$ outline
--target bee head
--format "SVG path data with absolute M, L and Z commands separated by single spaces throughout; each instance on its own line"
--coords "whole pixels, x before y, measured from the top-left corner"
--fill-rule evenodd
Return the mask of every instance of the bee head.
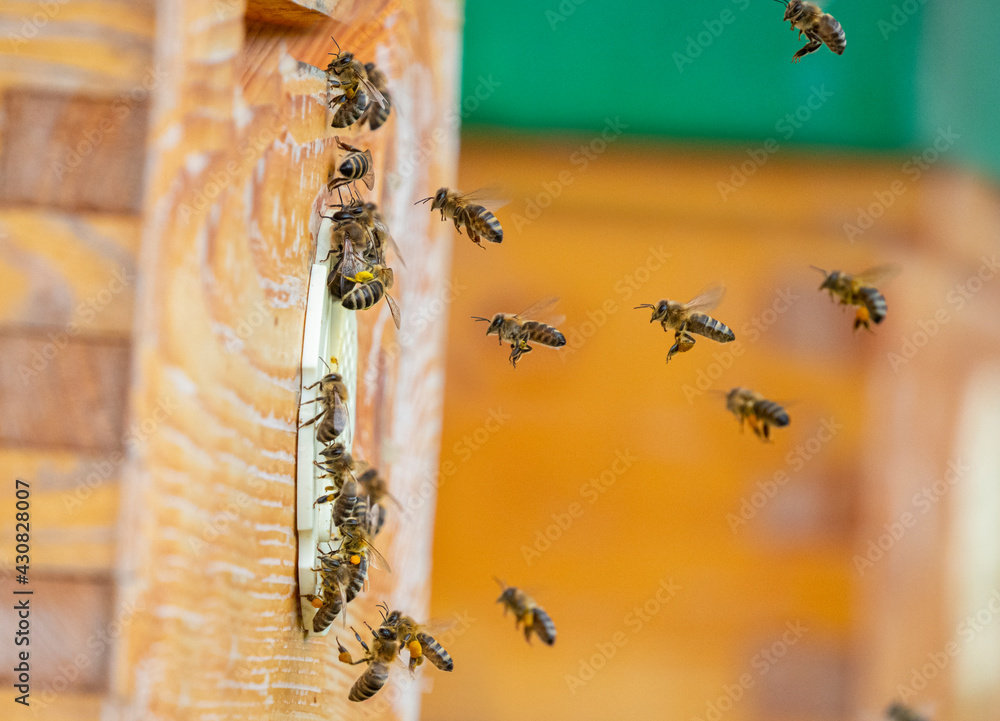
M 494 333 L 498 334 L 503 323 L 504 317 L 504 313 L 498 313 L 491 319 L 473 316 L 472 318 L 477 321 L 488 322 L 489 324 L 486 335 L 494 334 Z
M 325 386 L 329 384 L 333 384 L 342 382 L 342 376 L 338 373 L 332 372 L 324 376 L 321 380 L 321 386 Z
M 799 16 L 802 11 L 802 4 L 801 0 L 788 0 L 786 3 L 786 10 L 784 16 L 784 21 L 792 20 Z
M 841 276 L 840 271 L 833 271 L 823 281 L 819 289 L 821 290 L 825 289 L 834 290 L 840 282 Z
M 319 454 L 328 460 L 337 460 L 343 457 L 346 451 L 342 443 L 335 443 L 323 449 Z
M 369 73 L 375 69 L 375 63 L 373 62 L 369 62 L 364 65 L 365 70 Z
M 650 321 L 651 323 L 666 317 L 667 312 L 669 305 L 669 301 L 665 300 L 661 300 L 656 305 L 644 304 L 635 307 L 635 309 L 646 308 L 652 309 L 652 316 Z

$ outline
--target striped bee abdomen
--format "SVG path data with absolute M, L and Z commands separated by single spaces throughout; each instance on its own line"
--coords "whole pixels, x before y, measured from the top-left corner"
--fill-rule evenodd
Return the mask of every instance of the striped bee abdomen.
M 783 407 L 775 402 L 767 400 L 761 400 L 754 403 L 753 410 L 758 419 L 776 427 L 783 427 L 788 425 L 790 421 L 787 413 Z
M 368 562 L 366 557 L 362 555 L 357 565 L 351 567 L 351 575 L 350 582 L 344 587 L 344 601 L 348 603 L 351 601 L 363 590 L 364 584 L 367 578 Z
M 887 313 L 887 304 L 883 295 L 876 289 L 872 287 L 863 287 L 857 292 L 872 321 L 879 324 L 885 317 Z
M 378 279 L 374 279 L 368 282 L 358 284 L 343 296 L 341 302 L 344 307 L 351 310 L 365 310 L 374 306 L 383 296 L 385 292 L 384 285 Z
M 529 321 L 521 323 L 521 334 L 530 341 L 551 347 L 561 347 L 565 345 L 566 340 L 563 334 L 557 329 L 552 326 L 536 321 Z
M 390 114 L 392 105 L 389 91 L 381 89 L 380 90 L 386 102 L 386 107 L 383 107 L 377 103 L 373 103 L 366 119 L 372 131 L 376 130 L 386 122 Z
M 846 48 L 846 35 L 840 23 L 835 18 L 826 13 L 818 22 L 818 34 L 830 50 L 839 55 L 843 54 Z
M 362 178 L 369 172 L 371 165 L 367 156 L 362 153 L 352 153 L 343 160 L 338 169 L 341 174 L 345 178 L 352 180 L 357 180 Z
M 361 88 L 359 87 L 353 98 L 342 96 L 344 100 L 335 113 L 332 122 L 332 127 L 341 128 L 346 128 L 359 120 L 368 106 L 369 102 L 367 96 Z
M 324 603 L 315 616 L 313 620 L 313 630 L 317 633 L 321 632 L 331 625 L 341 611 L 343 606 L 343 602 L 339 593 L 330 592 L 328 597 L 324 599 Z M 331 592 L 336 589 L 330 589 Z
M 700 313 L 692 313 L 686 325 L 686 330 L 690 332 L 698 334 L 721 343 L 729 342 L 735 340 L 735 334 L 729 327 L 717 320 L 707 315 Z
M 422 647 L 422 654 L 429 660 L 439 669 L 445 671 L 452 671 L 454 666 L 452 657 L 434 638 L 423 632 L 418 632 L 416 637 Z
M 492 212 L 480 205 L 470 204 L 465 207 L 466 223 L 469 228 L 470 236 L 475 233 L 491 242 L 500 243 L 503 239 L 503 231 L 500 223 Z
M 556 629 L 553 622 L 547 613 L 541 608 L 536 606 L 532 611 L 533 615 L 533 621 L 526 631 L 533 630 L 542 642 L 548 645 L 553 645 L 556 637 Z
M 383 687 L 388 677 L 389 671 L 388 665 L 380 662 L 376 662 L 371 664 L 362 676 L 355 682 L 350 691 L 349 700 L 356 702 L 362 701 L 372 697 L 376 693 Z
M 353 514 L 354 508 L 357 501 L 357 483 L 353 480 L 348 480 L 341 489 L 334 504 L 333 511 L 333 522 L 334 526 L 339 527 Z

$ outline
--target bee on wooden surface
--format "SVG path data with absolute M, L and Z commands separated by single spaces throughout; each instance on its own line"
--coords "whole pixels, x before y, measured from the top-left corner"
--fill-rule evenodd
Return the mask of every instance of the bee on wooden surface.
M 840 23 L 831 15 L 822 11 L 818 5 L 802 0 L 777 0 L 786 6 L 784 21 L 790 21 L 792 30 L 798 30 L 798 37 L 806 35 L 808 43 L 793 56 L 793 63 L 800 61 L 802 57 L 817 50 L 825 43 L 830 50 L 840 56 L 846 48 L 846 35 Z
M 885 712 L 887 718 L 891 721 L 927 721 L 925 717 L 900 703 L 894 702 Z
M 391 568 L 388 562 L 373 544 L 374 533 L 366 508 L 363 514 L 357 512 L 339 526 L 341 541 L 337 554 L 350 564 L 358 566 L 363 558 L 369 560 L 371 567 L 391 573 Z
M 440 188 L 435 195 L 421 200 L 414 204 L 425 203 L 432 200 L 431 210 L 440 210 L 442 220 L 452 219 L 458 232 L 465 226 L 468 235 L 478 246 L 483 247 L 480 239 L 484 238 L 490 242 L 499 243 L 503 241 L 503 231 L 501 225 L 492 212 L 479 203 L 486 202 L 484 191 L 477 191 L 467 194 L 462 194 L 457 191 L 450 191 L 446 188 Z M 501 201 L 498 205 L 504 205 Z
M 526 318 L 547 312 L 559 299 L 553 298 L 534 304 L 517 314 L 497 313 L 490 319 L 473 316 L 474 320 L 489 323 L 486 335 L 497 334 L 499 344 L 506 342 L 511 344 L 510 360 L 514 368 L 520 356 L 532 350 L 530 343 L 537 343 L 544 346 L 555 348 L 565 346 L 566 340 L 564 336 L 554 325 L 562 322 L 563 316 L 551 319 L 552 325 L 540 321 Z
M 338 146 L 347 153 L 334 168 L 326 187 L 331 192 L 339 187 L 361 180 L 370 191 L 374 186 L 374 166 L 371 151 L 367 149 L 363 151 L 359 148 L 341 141 L 338 135 L 334 138 Z
M 388 492 L 388 484 L 383 476 L 373 467 L 369 466 L 357 476 L 357 480 L 363 491 L 364 497 L 368 500 L 370 507 L 377 508 L 372 524 L 373 530 L 373 535 L 377 535 L 385 523 L 387 511 L 386 500 L 391 500 L 399 506 L 399 502 Z
M 394 275 L 391 269 L 377 264 L 346 278 L 356 284 L 341 299 L 341 305 L 351 310 L 365 310 L 371 308 L 384 297 L 389 307 L 394 324 L 398 330 L 401 324 L 400 312 L 397 304 L 387 291 L 392 288 L 394 281 Z
M 550 617 L 535 601 L 522 591 L 514 587 L 507 587 L 500 579 L 495 579 L 502 588 L 502 594 L 496 601 L 503 604 L 505 616 L 508 609 L 512 611 L 515 617 L 516 627 L 523 623 L 525 639 L 530 643 L 532 631 L 536 634 L 542 642 L 548 645 L 553 645 L 556 638 L 556 628 Z
M 790 421 L 788 414 L 780 404 L 766 399 L 758 393 L 746 388 L 738 387 L 729 391 L 726 396 L 726 408 L 737 416 L 740 422 L 741 432 L 743 427 L 744 421 L 748 422 L 754 433 L 765 442 L 769 440 L 769 430 L 770 426 L 779 427 L 786 427 Z
M 408 667 L 411 672 L 423 663 L 425 658 L 441 670 L 451 672 L 454 667 L 453 659 L 447 651 L 429 634 L 424 626 L 415 622 L 412 618 L 403 614 L 398 610 L 394 610 L 385 617 L 382 626 L 395 629 L 401 653 L 404 647 L 408 650 L 410 657 Z
M 358 483 L 352 478 L 348 477 L 339 488 L 334 486 L 329 486 L 324 490 L 331 491 L 318 497 L 313 505 L 333 502 L 332 519 L 333 526 L 339 528 L 353 515 L 358 494 Z
M 372 102 L 384 107 L 386 102 L 379 90 L 369 81 L 364 65 L 348 52 L 342 52 L 338 43 L 334 38 L 338 53 L 329 53 L 335 56 L 326 69 L 329 86 L 341 89 L 342 94 L 330 99 L 330 107 L 339 106 L 334 116 L 333 127 L 346 127 L 358 121 Z
M 339 658 L 341 662 L 351 665 L 367 663 L 368 667 L 351 688 L 348 700 L 359 702 L 370 698 L 383 687 L 388 678 L 390 666 L 397 656 L 399 645 L 394 628 L 382 627 L 372 631 L 373 639 L 371 648 L 352 627 L 356 638 L 364 650 L 364 656 L 355 662 L 349 652 L 337 638 Z
M 346 207 L 324 218 L 332 220 L 334 224 L 329 255 L 335 255 L 335 261 L 327 279 L 327 285 L 333 297 L 340 299 L 355 286 L 355 282 L 349 279 L 368 268 L 370 264 L 363 258 L 362 251 L 367 245 L 369 236 L 365 227 L 359 220 L 364 217 L 365 211 L 361 205 Z
M 377 69 L 375 63 L 365 63 L 365 71 L 370 82 L 382 95 L 385 102 L 384 106 L 377 104 L 370 104 L 359 124 L 363 126 L 367 121 L 371 130 L 375 131 L 387 121 L 392 108 L 392 98 L 387 86 L 387 80 L 385 75 Z
M 657 305 L 643 304 L 635 308 L 649 308 L 653 311 L 650 323 L 658 320 L 665 331 L 675 330 L 675 344 L 668 352 L 667 363 L 676 352 L 685 352 L 695 345 L 692 334 L 697 334 L 721 343 L 729 342 L 735 340 L 735 335 L 729 327 L 704 313 L 718 306 L 726 290 L 720 285 L 714 285 L 706 289 L 692 300 L 686 303 L 663 299 Z
M 322 596 L 316 596 L 310 593 L 305 596 L 314 608 L 318 609 L 313 619 L 313 631 L 317 633 L 324 631 L 338 616 L 348 601 L 345 597 L 343 585 L 350 580 L 351 570 L 346 567 L 339 558 L 332 554 L 319 554 L 320 568 L 314 570 L 320 573 L 320 583 Z
M 318 441 L 325 444 L 333 442 L 346 428 L 348 417 L 346 404 L 347 396 L 347 389 L 340 374 L 332 372 L 305 388 L 307 390 L 319 385 L 318 397 L 312 401 L 305 403 L 319 402 L 322 406 L 322 410 L 314 417 L 300 426 L 302 428 L 318 421 L 316 432 Z
M 887 313 L 887 306 L 885 298 L 875 286 L 886 282 L 900 272 L 900 267 L 893 264 L 874 267 L 854 276 L 838 271 L 828 272 L 815 266 L 810 266 L 825 275 L 819 290 L 828 290 L 832 301 L 839 299 L 841 305 L 857 306 L 857 310 L 853 325 L 855 331 L 862 327 L 871 331 L 870 323 L 882 323 Z

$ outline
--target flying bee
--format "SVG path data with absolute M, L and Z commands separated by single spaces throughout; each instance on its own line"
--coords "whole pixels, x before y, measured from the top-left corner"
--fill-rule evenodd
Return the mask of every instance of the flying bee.
M 335 56 L 326 69 L 329 86 L 341 88 L 342 94 L 330 99 L 330 107 L 340 106 L 334 116 L 333 127 L 346 127 L 359 120 L 369 106 L 370 101 L 384 107 L 386 102 L 379 90 L 368 79 L 364 65 L 354 57 L 352 53 L 341 51 L 339 44 L 334 38 L 338 53 L 329 53 Z
M 808 43 L 793 56 L 793 63 L 799 62 L 802 57 L 819 49 L 825 43 L 830 50 L 838 55 L 842 55 L 846 48 L 846 35 L 840 23 L 831 15 L 822 11 L 818 5 L 802 0 L 777 0 L 786 6 L 783 20 L 791 22 L 791 30 L 798 30 L 798 37 L 806 35 Z
M 357 273 L 352 277 L 346 278 L 357 284 L 341 298 L 341 305 L 351 310 L 365 310 L 371 308 L 384 297 L 389 307 L 395 325 L 398 330 L 401 324 L 399 308 L 395 301 L 387 291 L 392 288 L 394 281 L 394 275 L 392 269 L 376 264 L 363 271 Z
M 399 645 L 394 628 L 384 627 L 372 631 L 373 639 L 371 649 L 352 626 L 356 638 L 364 650 L 364 657 L 354 662 L 349 652 L 337 639 L 340 662 L 352 665 L 367 663 L 368 667 L 351 688 L 348 700 L 359 702 L 370 698 L 383 687 L 388 677 L 391 664 L 397 656 Z
M 741 431 L 746 420 L 754 433 L 765 442 L 769 440 L 769 426 L 786 427 L 790 421 L 788 414 L 781 405 L 773 401 L 767 400 L 757 393 L 747 388 L 737 387 L 729 391 L 726 396 L 726 408 L 739 418 Z
M 301 425 L 300 429 L 317 421 L 317 438 L 320 442 L 325 444 L 333 442 L 345 429 L 348 420 L 346 403 L 347 397 L 347 389 L 340 374 L 332 372 L 305 388 L 308 390 L 318 385 L 319 389 L 317 398 L 306 403 L 319 402 L 323 408 L 316 416 Z
M 537 320 L 526 319 L 525 317 L 545 313 L 558 301 L 557 297 L 534 304 L 517 314 L 497 313 L 490 319 L 473 316 L 474 320 L 489 323 L 486 335 L 497 334 L 500 346 L 505 342 L 511 343 L 510 361 L 515 368 L 520 356 L 532 350 L 530 343 L 537 343 L 544 346 L 556 348 L 564 346 L 566 342 L 565 336 L 554 326 Z M 561 323 L 564 317 L 552 318 L 552 324 Z
M 900 703 L 895 702 L 885 711 L 887 718 L 891 721 L 927 721 L 924 717 Z
M 385 101 L 385 105 L 370 104 L 359 124 L 363 125 L 367 121 L 371 130 L 375 131 L 386 122 L 390 114 L 392 106 L 391 94 L 388 90 L 386 76 L 376 68 L 375 63 L 365 63 L 365 70 L 368 78 L 372 85 L 378 89 Z
M 335 167 L 327 184 L 327 188 L 331 193 L 334 189 L 361 180 L 370 191 L 374 186 L 374 169 L 371 151 L 367 149 L 363 151 L 356 147 L 341 141 L 338 135 L 334 137 L 338 146 L 347 153 L 340 161 L 339 165 Z
M 883 294 L 874 286 L 887 282 L 901 271 L 899 266 L 892 264 L 874 267 L 854 276 L 836 271 L 828 272 L 815 266 L 810 266 L 826 276 L 818 290 L 828 290 L 832 301 L 838 299 L 841 305 L 857 306 L 857 310 L 853 325 L 855 331 L 862 327 L 871 331 L 870 322 L 881 323 L 887 314 L 887 304 Z
M 482 205 L 473 201 L 487 202 L 483 190 L 463 195 L 457 191 L 450 191 L 446 188 L 440 188 L 435 195 L 421 200 L 414 204 L 425 203 L 432 200 L 431 211 L 440 209 L 442 221 L 452 219 L 459 234 L 464 225 L 469 236 L 478 246 L 483 247 L 480 239 L 484 238 L 490 242 L 499 243 L 503 241 L 503 231 L 501 225 L 494 215 Z
M 532 631 L 536 634 L 542 642 L 548 645 L 553 645 L 556 637 L 556 628 L 549 615 L 526 594 L 522 591 L 514 587 L 507 587 L 500 579 L 495 579 L 503 590 L 496 602 L 504 604 L 504 616 L 509 608 L 515 616 L 516 628 L 523 622 L 525 639 L 530 643 Z
M 691 334 L 697 334 L 721 343 L 729 342 L 735 340 L 735 335 L 729 327 L 704 313 L 716 307 L 726 291 L 722 285 L 712 285 L 687 303 L 663 299 L 657 305 L 643 304 L 635 308 L 649 308 L 653 310 L 651 322 L 659 321 L 664 331 L 675 330 L 675 344 L 668 352 L 667 363 L 676 352 L 685 352 L 693 347 L 695 341 Z

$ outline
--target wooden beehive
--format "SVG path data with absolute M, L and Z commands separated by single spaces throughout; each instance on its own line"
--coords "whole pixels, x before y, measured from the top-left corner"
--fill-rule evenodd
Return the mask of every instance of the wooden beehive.
M 431 303 L 441 296 L 452 239 L 415 200 L 450 181 L 457 158 L 457 114 L 448 112 L 456 93 L 459 4 L 426 0 L 351 1 L 233 0 L 216 2 L 63 3 L 42 14 L 19 8 L 18 33 L 4 54 L 2 146 L 0 150 L 0 354 L 5 360 L 0 385 L 0 459 L 5 477 L 29 480 L 33 496 L 30 587 L 34 589 L 32 708 L 41 718 L 274 717 L 299 712 L 315 717 L 342 717 L 348 688 L 361 670 L 337 664 L 334 638 L 304 640 L 299 619 L 295 532 L 296 421 L 306 292 L 330 163 L 337 157 L 333 134 L 371 150 L 377 166 L 374 192 L 405 258 L 394 291 L 405 318 L 398 334 L 383 303 L 359 317 L 359 383 L 355 406 L 355 454 L 381 467 L 405 507 L 379 539 L 395 573 L 371 576 L 371 590 L 349 608 L 352 623 L 377 619 L 376 600 L 425 613 L 441 405 L 443 323 L 435 323 Z M 378 132 L 331 129 L 325 73 L 332 37 L 364 61 L 373 60 L 390 77 L 394 114 Z M 402 715 L 417 707 L 419 685 L 398 674 L 376 711 Z M 4 563 L 13 561 L 12 532 L 4 534 Z M 3 506 L 4 531 L 13 526 L 12 503 Z

